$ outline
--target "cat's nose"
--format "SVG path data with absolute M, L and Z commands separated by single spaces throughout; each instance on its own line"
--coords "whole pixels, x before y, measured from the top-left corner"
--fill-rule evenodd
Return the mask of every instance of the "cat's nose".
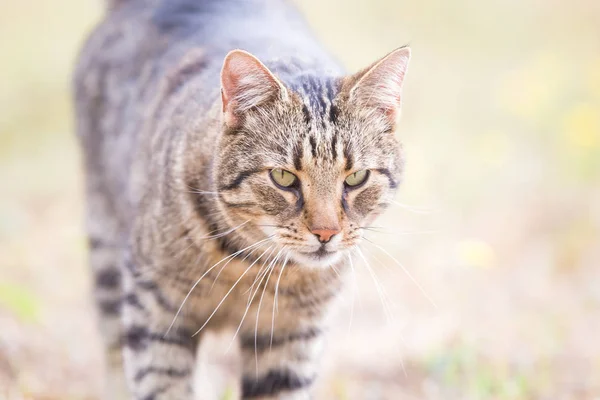
M 326 243 L 330 241 L 333 236 L 341 232 L 339 228 L 318 228 L 316 229 L 312 229 L 311 232 L 318 238 L 321 243 Z

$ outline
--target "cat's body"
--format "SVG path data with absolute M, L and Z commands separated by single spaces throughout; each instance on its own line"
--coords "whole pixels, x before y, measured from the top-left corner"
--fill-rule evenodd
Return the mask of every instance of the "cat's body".
M 351 250 L 358 240 L 361 224 L 374 218 L 391 199 L 400 171 L 399 148 L 392 134 L 408 53 L 399 50 L 393 61 L 385 61 L 352 77 L 342 78 L 340 67 L 318 44 L 294 10 L 281 0 L 122 0 L 113 4 L 106 18 L 89 39 L 79 60 L 75 82 L 78 133 L 85 151 L 88 212 L 87 219 L 96 295 L 109 356 L 111 399 L 126 395 L 119 373 L 122 347 L 129 390 L 133 399 L 192 399 L 194 393 L 202 399 L 202 388 L 192 388 L 196 345 L 204 331 L 229 327 L 237 330 L 243 358 L 242 394 L 244 398 L 307 399 L 318 371 L 328 313 L 342 284 Z M 346 175 L 352 174 L 365 180 L 354 186 L 343 182 Z M 239 47 L 256 54 L 266 67 L 248 53 L 229 51 Z M 397 76 L 386 83 L 383 73 Z

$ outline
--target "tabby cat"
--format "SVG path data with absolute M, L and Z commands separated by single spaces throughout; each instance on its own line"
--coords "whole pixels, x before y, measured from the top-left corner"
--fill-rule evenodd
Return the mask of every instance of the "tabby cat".
M 410 55 L 409 47 L 397 49 L 360 72 L 348 76 L 310 33 L 299 13 L 283 0 L 112 0 L 103 19 L 84 45 L 75 72 L 75 97 L 78 134 L 85 154 L 87 221 L 95 293 L 106 347 L 108 370 L 107 399 L 166 400 L 202 398 L 204 388 L 195 386 L 196 347 L 205 332 L 229 328 L 235 330 L 242 358 L 241 396 L 245 399 L 309 399 L 318 373 L 328 319 L 365 227 L 391 203 L 402 170 L 401 147 L 394 136 L 400 105 L 402 85 Z

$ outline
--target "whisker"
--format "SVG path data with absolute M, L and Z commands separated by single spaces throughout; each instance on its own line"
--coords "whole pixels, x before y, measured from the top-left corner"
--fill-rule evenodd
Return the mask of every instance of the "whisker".
M 194 284 L 188 292 L 177 311 L 170 325 L 165 333 L 165 337 L 169 333 L 189 297 L 193 291 L 204 277 L 213 269 L 217 266 L 224 261 L 234 257 L 246 250 L 258 246 L 266 241 L 272 239 L 272 235 L 262 240 L 244 248 L 222 259 L 207 270 Z
M 254 290 L 254 286 L 258 281 L 262 281 L 263 276 L 268 272 L 268 266 L 270 266 L 270 264 L 269 259 L 270 261 L 272 255 L 276 248 L 273 248 L 263 263 L 252 284 L 243 294 L 245 294 L 250 291 L 252 295 L 252 290 Z M 256 293 L 259 289 L 260 285 L 260 283 L 255 291 Z M 265 265 L 267 265 L 267 267 L 265 270 Z
M 350 317 L 350 321 L 348 327 L 348 333 L 350 332 L 353 320 L 354 310 L 354 306 L 356 295 L 357 287 L 357 283 L 356 274 L 351 254 L 349 252 L 348 257 L 352 275 L 353 277 L 353 289 Z M 359 302 L 360 300 L 360 295 L 359 297 Z
M 361 257 L 365 262 L 368 270 L 372 277 L 376 287 L 380 287 L 381 292 L 378 290 L 379 295 L 384 311 L 388 320 L 388 325 L 390 322 L 390 320 L 393 320 L 393 315 L 390 314 L 389 305 L 387 308 L 384 300 L 386 295 L 391 303 L 389 296 L 385 290 L 378 281 L 374 272 L 370 266 L 366 258 L 362 252 L 360 248 L 355 248 Z M 404 363 L 402 357 L 400 357 L 400 361 L 402 369 L 406 377 L 408 377 Z M 406 345 L 404 338 L 400 335 L 399 337 L 402 343 Z M 399 354 L 399 351 L 395 343 L 393 345 Z M 382 292 L 385 295 L 385 296 L 382 296 Z
M 376 261 L 386 270 L 389 271 L 393 271 L 392 267 L 385 263 L 379 258 L 370 250 L 366 248 L 363 248 L 363 250 L 368 251 L 369 255 Z
M 274 304 L 278 313 L 277 298 L 277 293 L 280 281 L 284 270 L 290 258 L 291 253 L 289 250 L 286 254 L 284 261 L 282 265 L 282 268 L 278 277 L 275 288 L 275 300 Z
M 400 207 L 417 214 L 431 214 L 437 212 L 438 212 L 438 210 L 429 208 L 421 207 L 417 207 L 398 202 L 399 201 L 391 200 L 391 204 L 392 203 Z
M 190 190 L 185 192 L 190 193 L 201 194 L 210 195 L 219 195 L 219 192 L 199 191 L 201 190 Z
M 199 239 L 213 239 L 222 237 L 227 235 L 241 228 L 249 222 L 251 221 L 249 220 L 244 221 L 246 222 L 241 223 L 241 224 L 229 229 L 224 232 L 218 234 L 200 237 Z
M 339 271 L 334 265 L 330 265 L 330 267 L 339 278 L 341 278 L 340 272 Z
M 207 191 L 200 189 L 196 188 L 186 184 L 186 187 L 191 190 L 188 192 L 192 193 L 203 194 L 217 195 L 220 193 L 217 191 Z
M 209 290 L 209 294 L 211 292 L 215 285 L 220 275 L 228 264 L 233 260 L 235 259 L 233 258 L 227 261 L 219 270 L 213 281 Z M 259 248 L 254 248 L 254 249 L 244 256 L 244 258 L 240 261 L 244 261 L 258 249 Z
M 257 348 L 258 338 L 257 340 L 258 334 L 258 327 L 260 311 L 268 283 L 278 260 L 281 254 L 284 249 L 281 249 L 276 255 L 269 265 L 268 270 L 270 266 L 270 271 L 266 278 L 266 281 L 264 285 L 257 309 L 255 328 L 255 353 L 256 373 L 258 379 L 258 353 Z
M 251 306 L 251 304 L 255 296 L 258 291 L 255 291 L 253 295 L 251 294 L 249 295 L 249 299 L 244 313 L 239 324 L 227 349 L 226 352 L 228 352 L 235 340 L 242 326 L 246 316 Z M 275 245 L 272 245 L 264 251 L 257 259 L 253 261 L 252 265 L 256 264 L 266 253 L 268 251 L 274 249 Z M 261 267 L 261 271 L 264 266 L 270 255 L 269 255 Z M 250 299 L 250 296 L 251 295 L 253 296 Z M 272 250 L 271 253 L 272 255 Z M 256 277 L 255 280 L 256 282 Z
M 206 235 L 199 238 L 200 239 L 210 239 L 214 238 L 214 236 L 210 234 L 217 232 L 223 229 L 229 230 L 232 228 L 217 228 L 206 233 Z M 205 217 L 220 214 L 220 212 L 216 212 L 212 213 L 202 214 L 203 217 Z M 188 240 L 192 240 L 192 238 L 188 238 Z
M 219 210 L 214 210 L 216 211 L 200 214 L 204 217 L 207 217 L 222 216 L 223 212 Z
M 412 282 L 417 286 L 425 298 L 437 309 L 438 307 L 436 303 L 432 299 L 426 292 L 424 289 L 412 275 L 404 265 L 398 261 L 398 260 L 382 247 L 376 244 L 368 239 L 363 237 L 366 241 L 370 243 L 387 255 L 398 265 L 399 265 Z
M 228 291 L 205 322 L 192 336 L 196 336 L 209 322 L 211 319 L 216 313 L 220 307 L 224 302 L 237 285 L 243 278 L 246 274 L 253 266 L 255 264 L 251 264 L 242 274 L 236 281 Z
M 270 345 L 269 352 L 272 348 L 273 337 L 274 331 L 275 311 L 278 310 L 278 305 L 277 301 L 278 295 L 278 290 L 281 278 L 284 270 L 289 260 L 290 253 L 289 251 L 286 255 L 277 280 L 276 283 L 274 295 L 273 309 L 271 325 Z
M 398 231 L 388 230 L 387 228 L 379 227 L 358 227 L 360 229 L 376 233 L 396 235 L 400 236 L 403 235 L 411 235 L 430 234 L 439 233 L 441 230 L 435 230 L 413 231 Z
M 391 270 L 390 266 L 386 264 L 377 257 L 375 255 L 372 251 L 366 248 L 364 248 L 360 250 L 362 250 L 367 251 L 370 257 L 371 257 L 376 261 L 384 268 L 388 271 L 392 271 Z M 389 302 L 394 308 L 396 307 L 393 301 L 392 301 L 386 288 L 380 283 L 380 287 L 382 288 L 384 295 L 388 298 Z
M 347 255 L 349 255 L 350 265 L 353 275 L 353 283 L 354 287 L 358 290 L 358 282 L 356 273 L 356 269 L 353 262 L 354 261 L 351 256 L 352 253 L 351 252 Z M 363 308 L 362 301 L 360 296 L 358 296 L 359 309 L 360 307 L 361 311 Z
M 181 250 L 180 251 L 180 252 L 173 257 L 175 260 L 180 261 L 181 257 L 195 244 L 193 240 L 189 240 L 190 243 Z
M 385 303 L 385 298 L 387 294 L 379 282 L 367 259 L 366 258 L 360 248 L 357 247 L 356 249 L 359 255 L 363 260 L 368 271 L 371 276 L 374 283 L 377 291 L 379 295 L 380 300 L 382 304 L 383 310 L 389 324 L 393 319 L 391 313 L 386 302 Z
M 267 258 L 262 264 L 258 274 L 249 290 L 253 288 L 255 284 L 256 288 L 252 290 L 249 296 L 248 304 L 252 303 L 252 302 L 260 290 L 260 288 L 269 272 L 269 269 L 275 257 L 270 262 L 269 260 L 273 254 L 276 249 L 276 246 L 271 252 Z

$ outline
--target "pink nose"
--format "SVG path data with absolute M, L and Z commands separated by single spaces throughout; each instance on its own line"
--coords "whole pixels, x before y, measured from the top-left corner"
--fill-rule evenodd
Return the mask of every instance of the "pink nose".
M 325 243 L 329 242 L 332 237 L 337 234 L 341 232 L 339 228 L 330 229 L 332 228 L 318 228 L 320 229 L 315 229 L 311 230 L 312 233 L 318 237 L 318 238 L 321 243 Z

